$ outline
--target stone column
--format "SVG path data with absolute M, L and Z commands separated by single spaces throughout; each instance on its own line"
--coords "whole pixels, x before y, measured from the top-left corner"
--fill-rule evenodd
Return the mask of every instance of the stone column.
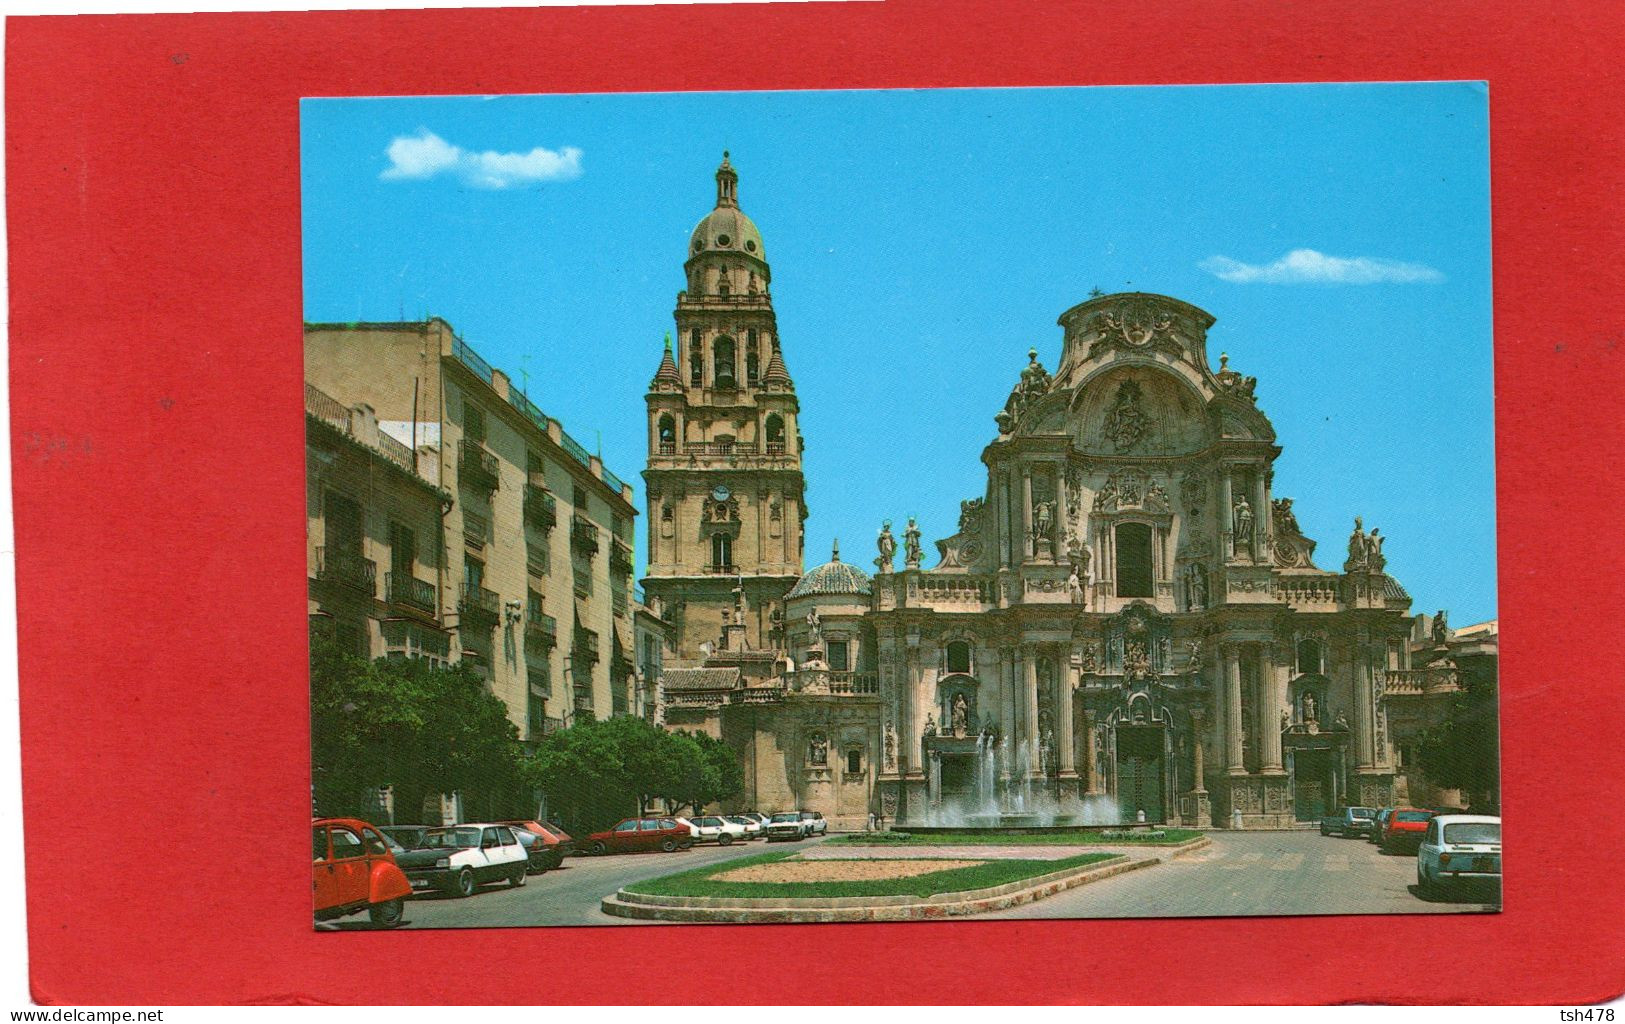
M 1096 733 L 1096 716 L 1094 711 L 1086 707 L 1083 713 L 1085 770 L 1087 780 L 1086 795 L 1100 795 L 1103 791 L 1097 766 Z
M 1264 478 L 1265 470 L 1262 464 L 1257 470 L 1255 475 L 1252 500 L 1254 504 L 1253 535 L 1252 548 L 1255 563 L 1267 563 L 1271 561 L 1270 550 L 1266 542 L 1272 519 L 1272 514 L 1269 508 Z
M 1001 650 L 999 654 L 998 680 L 999 700 L 1002 722 L 1001 728 L 1006 778 L 1013 762 L 1016 739 L 1016 711 L 1017 687 L 1015 681 L 1015 656 L 1012 650 Z
M 1058 684 L 1061 691 L 1057 704 L 1058 758 L 1058 774 L 1061 779 L 1075 779 L 1077 775 L 1074 760 L 1074 733 L 1073 700 L 1080 681 L 1081 668 L 1076 660 L 1070 660 L 1058 677 Z
M 1023 662 L 1022 684 L 1024 707 L 1023 735 L 1026 743 L 1027 762 L 1021 768 L 1035 777 L 1039 773 L 1037 682 L 1037 648 L 1031 645 L 1024 645 L 1022 650 Z
M 1008 471 L 1001 465 L 993 475 L 995 514 L 998 525 L 999 556 L 998 563 L 1001 568 L 1010 565 L 1010 512 L 1008 498 Z
M 1235 557 L 1233 526 L 1233 498 L 1230 466 L 1221 464 L 1220 473 L 1221 555 L 1227 562 Z
M 1193 771 L 1193 780 L 1192 791 L 1198 793 L 1205 793 L 1204 772 L 1205 711 L 1199 707 L 1191 710 L 1193 740 L 1192 747 Z
M 898 683 L 898 707 L 901 720 L 899 728 L 899 744 L 900 772 L 905 775 L 919 775 L 923 768 L 921 734 L 923 722 L 916 720 L 914 698 L 917 648 L 908 645 L 906 639 L 901 648 L 897 675 Z
M 1357 768 L 1366 769 L 1374 766 L 1374 734 L 1371 666 L 1370 651 L 1362 636 L 1353 646 L 1353 693 L 1355 705 L 1354 726 L 1355 751 Z
M 1225 684 L 1225 698 L 1224 719 L 1226 727 L 1226 769 L 1229 775 L 1246 775 L 1243 759 L 1243 742 L 1240 652 L 1236 644 L 1226 644 L 1221 652 Z
M 1267 644 L 1261 650 L 1260 660 L 1261 682 L 1261 773 L 1266 774 L 1284 774 L 1280 725 L 1280 711 L 1285 702 L 1286 675 L 1289 667 L 1280 662 L 1281 651 L 1277 644 Z
M 1032 488 L 1031 465 L 1024 462 L 1021 467 L 1022 479 L 1022 533 L 1025 540 L 1020 563 L 1027 563 L 1034 553 L 1034 535 L 1032 517 Z

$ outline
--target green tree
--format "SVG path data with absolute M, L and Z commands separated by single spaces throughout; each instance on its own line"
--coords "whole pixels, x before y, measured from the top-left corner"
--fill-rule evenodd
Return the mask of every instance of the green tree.
M 505 816 L 531 813 L 517 734 L 502 701 L 486 691 L 482 681 L 464 666 L 438 667 L 417 659 L 365 659 L 346 652 L 326 638 L 312 637 L 311 656 L 313 786 L 317 806 L 324 814 L 370 814 L 369 791 L 381 785 L 394 786 L 397 815 L 415 819 L 426 795 L 461 790 L 468 813 L 480 816 Z
M 1493 658 L 1480 663 L 1476 660 L 1462 659 L 1458 675 L 1461 689 L 1452 696 L 1448 711 L 1440 722 L 1423 731 L 1417 747 L 1423 773 L 1435 784 L 1462 790 L 1474 812 L 1499 814 L 1499 768 L 1497 674 Z

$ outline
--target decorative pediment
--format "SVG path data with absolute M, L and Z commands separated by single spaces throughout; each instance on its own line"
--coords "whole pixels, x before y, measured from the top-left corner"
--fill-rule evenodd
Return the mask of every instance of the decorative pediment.
M 1161 483 L 1142 470 L 1126 469 L 1111 473 L 1095 495 L 1092 508 L 1096 512 L 1106 513 L 1130 510 L 1140 510 L 1162 514 L 1171 512 L 1172 506 L 1168 493 Z

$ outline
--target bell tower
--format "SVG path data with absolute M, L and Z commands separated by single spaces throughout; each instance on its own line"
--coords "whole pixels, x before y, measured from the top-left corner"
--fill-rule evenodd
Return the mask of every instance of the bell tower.
M 738 205 L 738 176 L 725 153 L 716 174 L 716 207 L 693 229 L 684 266 L 687 283 L 674 312 L 676 335 L 667 335 L 664 352 L 647 396 L 649 454 L 646 468 L 648 573 L 643 582 L 645 594 L 675 624 L 678 660 L 698 660 L 724 644 L 763 649 L 781 646 L 782 598 L 802 574 L 805 507 L 797 398 L 783 358 L 770 293 L 771 274 L 760 233 Z

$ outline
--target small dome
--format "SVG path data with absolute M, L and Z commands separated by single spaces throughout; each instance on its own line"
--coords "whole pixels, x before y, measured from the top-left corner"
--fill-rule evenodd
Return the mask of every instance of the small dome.
M 867 596 L 871 594 L 870 577 L 855 566 L 840 561 L 837 545 L 832 555 L 832 560 L 809 571 L 802 576 L 786 596 L 786 600 L 810 596 Z
M 761 235 L 751 219 L 735 206 L 719 206 L 699 222 L 691 236 L 689 256 L 693 257 L 708 252 L 727 252 L 740 253 L 766 262 Z

